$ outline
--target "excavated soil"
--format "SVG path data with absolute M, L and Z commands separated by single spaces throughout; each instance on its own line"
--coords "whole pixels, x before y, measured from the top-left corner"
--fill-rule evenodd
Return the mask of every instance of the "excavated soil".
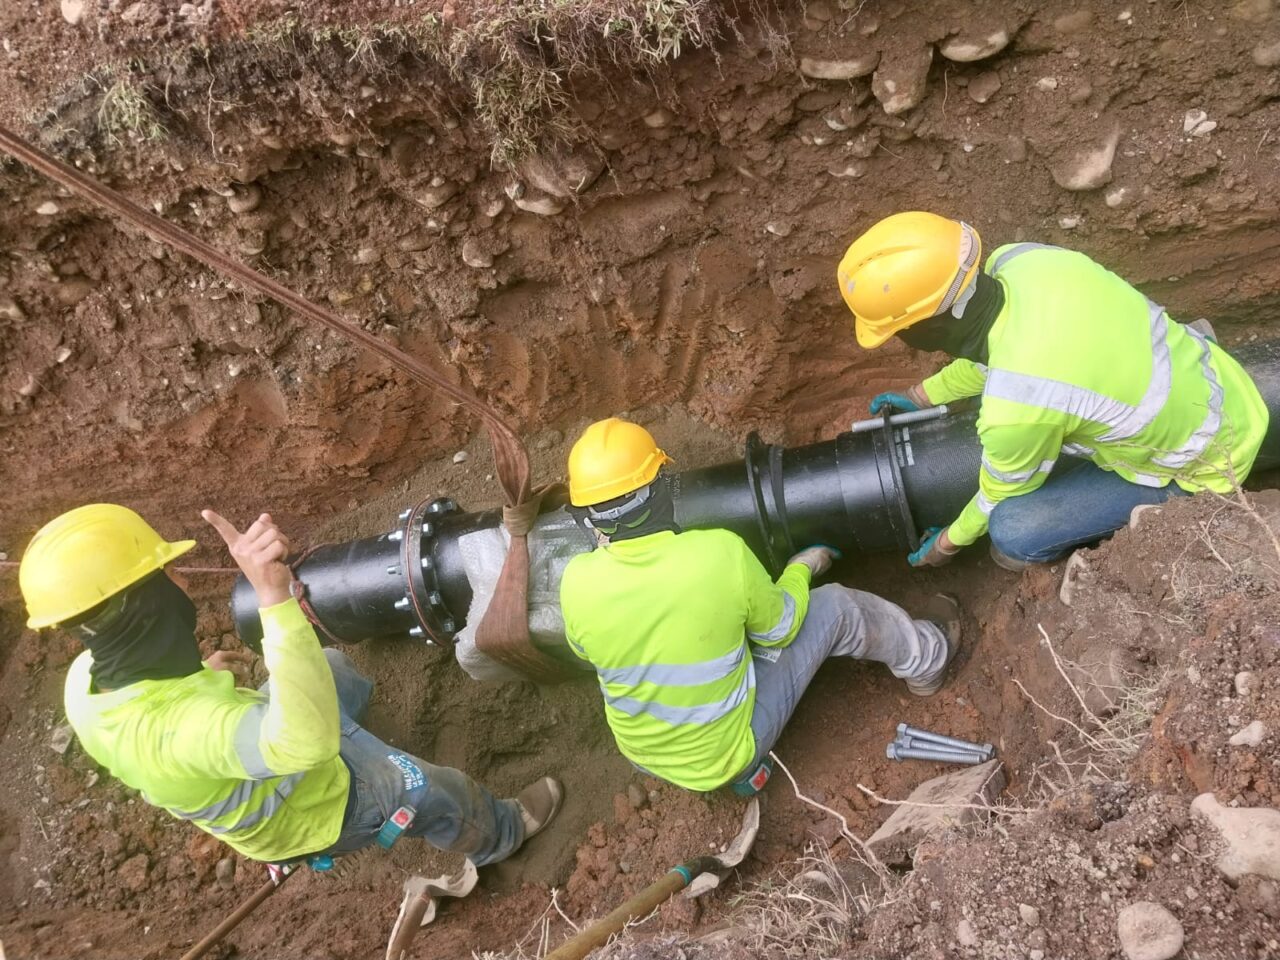
M 1280 17 L 1268 0 L 1213 5 L 1190 2 L 679 4 L 685 36 L 678 59 L 647 59 L 583 13 L 576 26 L 489 28 L 511 4 L 45 1 L 0 9 L 0 121 L 137 200 L 407 350 L 450 368 L 525 432 L 540 479 L 558 478 L 574 433 L 590 418 L 624 411 L 651 426 L 684 467 L 730 460 L 749 429 L 786 444 L 828 436 L 862 415 L 871 394 L 910 383 L 937 363 L 894 345 L 872 354 L 857 349 L 832 276 L 838 255 L 858 231 L 893 210 L 922 207 L 965 218 L 992 246 L 1027 238 L 1085 249 L 1182 317 L 1211 316 L 1227 346 L 1269 334 L 1280 282 Z M 1275 567 L 1271 538 L 1241 510 L 1199 502 L 1177 505 L 1095 553 L 1070 609 L 1057 599 L 1061 568 L 1014 577 L 975 552 L 938 574 L 909 573 L 900 556 L 851 561 L 835 575 L 911 606 L 941 587 L 963 597 L 971 639 L 953 684 L 920 703 L 882 671 L 846 662 L 826 665 L 777 750 L 804 789 L 867 837 L 889 813 L 855 785 L 898 799 L 939 768 L 886 761 L 883 750 L 899 719 L 999 745 L 1016 803 L 1055 799 L 1047 813 L 925 850 L 897 895 L 855 928 L 846 951 L 859 956 L 1116 956 L 1115 905 L 1155 899 L 1181 916 L 1195 956 L 1266 956 L 1277 951 L 1275 884 L 1225 885 L 1195 845 L 1186 805 L 1201 790 L 1245 806 L 1277 806 L 1275 736 L 1245 751 L 1224 740 L 1254 718 L 1280 730 L 1275 710 Z M 9 163 L 0 175 L 0 484 L 0 562 L 12 563 L 43 520 L 90 498 L 133 504 L 170 536 L 199 536 L 198 565 L 226 563 L 197 517 L 203 505 L 243 518 L 266 507 L 303 543 L 378 532 L 414 497 L 449 494 L 470 508 L 496 502 L 490 455 L 473 421 L 332 334 L 318 332 Z M 370 728 L 433 761 L 460 766 L 505 794 L 546 772 L 565 778 L 569 796 L 561 822 L 420 936 L 415 957 L 536 947 L 545 917 L 555 939 L 575 920 L 605 911 L 672 864 L 732 837 L 742 808 L 730 797 L 697 797 L 636 777 L 614 751 L 592 686 L 476 685 L 443 650 L 372 642 L 351 651 L 379 687 Z M 242 861 L 229 885 L 214 878 L 224 850 L 117 787 L 73 744 L 59 754 L 60 680 L 74 646 L 25 631 L 10 566 L 0 580 L 0 934 L 9 957 L 159 957 L 176 955 L 261 883 L 261 868 Z M 230 938 L 242 956 L 380 956 L 405 875 L 446 869 L 449 860 L 404 843 L 335 877 L 298 876 Z M 1122 651 L 1124 676 L 1160 685 L 1153 731 L 1137 755 L 1107 769 L 1120 786 L 1082 788 L 1087 754 L 1010 681 L 1060 715 L 1078 716 L 1040 638 L 1040 625 L 1067 659 L 1093 663 Z M 759 843 L 741 873 L 746 882 L 774 875 L 815 842 L 848 857 L 837 822 L 795 799 L 783 778 L 767 792 Z M 669 904 L 645 930 L 683 936 L 731 918 L 731 894 Z M 222 575 L 194 579 L 206 649 L 233 644 Z M 878 79 L 819 80 L 799 72 L 806 61 L 868 62 L 878 56 Z M 1006 32 L 1009 46 L 976 63 L 928 50 Z M 509 167 L 501 158 L 531 130 L 544 136 L 536 153 Z M 551 108 L 515 109 L 557 76 Z M 1248 669 L 1264 692 L 1242 701 L 1231 683 Z M 1043 925 L 1031 929 L 1016 910 L 1034 891 Z M 733 936 L 701 952 L 761 954 Z M 919 103 L 894 115 L 882 107 L 899 94 Z

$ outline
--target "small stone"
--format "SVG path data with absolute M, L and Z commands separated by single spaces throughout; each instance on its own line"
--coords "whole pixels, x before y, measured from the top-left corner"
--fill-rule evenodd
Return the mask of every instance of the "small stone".
M 460 450 L 453 455 L 452 461 L 455 465 L 465 463 L 469 458 L 469 453 L 464 450 Z
M 1105 137 L 1087 143 L 1051 166 L 1051 173 L 1056 183 L 1062 188 L 1073 191 L 1084 191 L 1098 189 L 1111 181 L 1111 169 L 1120 136 L 1120 128 L 1116 124 Z
M 1228 743 L 1232 746 L 1241 746 L 1256 747 L 1264 740 L 1268 732 L 1266 725 L 1261 721 L 1255 720 L 1229 738 Z
M 1071 230 L 1077 228 L 1083 220 L 1083 216 L 1076 214 L 1060 216 L 1058 222 L 1059 227 L 1064 230 Z
M 660 129 L 669 126 L 673 118 L 672 113 L 665 108 L 660 107 L 644 115 L 643 121 L 646 126 L 652 129 Z
M 18 387 L 17 391 L 20 396 L 28 398 L 32 397 L 39 393 L 40 389 L 40 384 L 36 377 L 33 373 L 28 373 L 21 386 Z
M 827 170 L 828 174 L 834 177 L 844 179 L 858 179 L 866 174 L 867 168 L 864 162 L 863 161 L 840 162 L 830 165 Z
M 850 80 L 870 75 L 875 71 L 880 59 L 880 52 L 872 51 L 850 59 L 831 60 L 802 57 L 799 66 L 801 74 L 812 79 L 833 80 Z
M 250 213 L 258 208 L 262 199 L 262 190 L 257 184 L 250 183 L 235 188 L 231 196 L 227 197 L 227 204 L 232 213 L 239 215 Z
M 967 94 L 971 99 L 980 104 L 986 104 L 1001 88 L 1001 79 L 996 71 L 988 71 L 978 75 L 971 80 L 967 88 Z
M 1089 27 L 1093 18 L 1092 12 L 1086 9 L 1082 9 L 1057 17 L 1053 23 L 1054 29 L 1061 33 L 1073 33 L 1081 31 Z
M 1237 695 L 1243 697 L 1250 697 L 1256 689 L 1256 675 L 1250 671 L 1239 671 L 1234 678 L 1234 688 Z
M 413 200 L 428 211 L 433 211 L 442 206 L 456 195 L 458 188 L 457 184 L 436 175 L 427 186 L 416 191 L 413 195 Z
M 1184 933 L 1182 925 L 1172 913 L 1159 904 L 1148 901 L 1139 901 L 1121 910 L 1117 918 L 1117 933 L 1123 951 L 1128 960 L 1168 960 L 1178 954 L 1184 943 Z
M 474 269 L 482 269 L 492 267 L 495 258 L 483 249 L 476 237 L 468 237 L 463 243 L 461 253 L 462 260 L 468 266 Z
M 70 725 L 64 724 L 55 727 L 51 734 L 49 744 L 51 748 L 60 755 L 65 755 L 71 743 L 73 736 L 73 731 Z
M 361 265 L 370 265 L 378 262 L 382 258 L 380 253 L 375 247 L 362 247 L 353 255 L 352 259 L 353 263 Z
M 1040 912 L 1036 907 L 1023 903 L 1018 903 L 1018 911 L 1022 921 L 1030 927 L 1034 928 L 1039 926 L 1041 921 Z
M 218 861 L 215 872 L 217 883 L 222 889 L 229 890 L 233 888 L 235 884 L 236 868 L 236 860 L 232 857 L 224 857 Z
M 1217 122 L 1209 120 L 1205 111 L 1198 109 L 1193 109 L 1186 112 L 1184 118 L 1183 129 L 1185 134 L 1195 137 L 1201 137 L 1208 136 L 1217 126 Z
M 55 352 L 54 359 L 57 364 L 63 364 L 69 360 L 72 355 L 72 351 L 70 347 L 63 345 Z
M 60 208 L 58 204 L 52 201 L 46 201 L 35 208 L 36 213 L 43 216 L 53 216 L 60 212 Z
M 1048 75 L 1037 80 L 1036 85 L 1037 89 L 1046 92 L 1055 91 L 1058 86 L 1058 80 L 1054 77 Z
M 78 25 L 81 21 L 83 17 L 85 8 L 85 0 L 60 0 L 60 5 L 61 15 L 68 24 L 74 25 Z
M 939 51 L 946 59 L 956 62 L 974 62 L 989 58 L 1000 52 L 1009 44 L 1010 35 L 1007 29 L 999 29 L 984 36 L 978 37 L 960 35 L 948 39 L 939 46 Z
M 1280 66 L 1280 40 L 1270 43 L 1261 43 L 1254 47 L 1252 54 L 1253 62 L 1260 67 L 1267 68 Z
M 146 888 L 148 883 L 149 861 L 147 855 L 140 853 L 126 860 L 117 871 L 117 876 L 123 886 L 134 892 L 139 892 Z
M 531 197 L 526 195 L 515 199 L 516 206 L 521 210 L 542 216 L 554 216 L 560 214 L 565 209 L 565 202 L 559 199 L 547 196 L 543 197 Z
M 527 157 L 518 164 L 520 173 L 534 189 L 546 194 L 564 199 L 583 193 L 596 181 L 605 168 L 605 160 L 600 152 L 583 147 L 570 150 L 550 150 Z
M 645 790 L 638 783 L 632 782 L 628 784 L 626 793 L 628 801 L 633 809 L 639 810 L 648 804 L 648 796 Z
M 1132 10 L 1126 9 L 1120 12 L 1117 16 L 1117 21 L 1127 23 L 1132 21 L 1133 17 Z
M 1129 188 L 1122 186 L 1116 186 L 1107 190 L 1104 195 L 1104 201 L 1106 206 L 1113 209 L 1117 209 L 1126 204 L 1130 193 Z
M 26 313 L 14 298 L 8 296 L 0 295 L 0 319 L 6 320 L 16 323 L 20 322 L 26 319 Z
M 966 918 L 959 921 L 956 926 L 956 938 L 960 945 L 964 947 L 976 947 L 979 942 L 977 934 L 972 923 Z
M 1214 827 L 1221 838 L 1222 846 L 1218 853 L 1216 866 L 1223 875 L 1234 881 L 1248 874 L 1253 874 L 1280 882 L 1280 811 L 1268 808 L 1231 808 L 1222 806 L 1212 793 L 1203 793 L 1190 804 L 1192 813 L 1202 817 Z
M 913 108 L 922 101 L 927 89 L 927 79 L 933 55 L 933 46 L 926 46 L 893 60 L 881 62 L 872 78 L 872 91 L 887 115 L 897 115 Z
M 766 232 L 784 239 L 793 232 L 793 225 L 788 221 L 770 221 L 765 228 Z
M 1045 956 L 1045 951 L 1040 949 L 1031 949 L 1028 955 L 1030 960 L 1044 960 Z

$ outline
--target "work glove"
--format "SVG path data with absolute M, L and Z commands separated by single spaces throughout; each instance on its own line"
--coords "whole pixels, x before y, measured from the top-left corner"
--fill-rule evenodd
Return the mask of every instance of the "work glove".
M 912 567 L 932 567 L 941 566 L 949 562 L 952 557 L 959 552 L 959 548 L 952 545 L 948 548 L 944 546 L 944 535 L 947 528 L 937 527 L 930 527 L 926 531 L 918 549 L 909 555 L 908 560 Z
M 842 554 L 838 550 L 818 543 L 799 552 L 790 558 L 787 564 L 799 563 L 808 567 L 813 578 L 817 578 L 829 570 L 834 560 L 841 558 Z
M 871 415 L 878 415 L 887 407 L 891 412 L 912 412 L 920 409 L 919 405 L 905 394 L 890 392 L 884 392 L 874 397 L 869 406 Z

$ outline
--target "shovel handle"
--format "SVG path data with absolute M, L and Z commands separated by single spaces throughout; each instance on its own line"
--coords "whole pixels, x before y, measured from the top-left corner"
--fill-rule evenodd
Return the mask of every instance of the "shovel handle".
M 179 960 L 197 960 L 202 957 L 227 934 L 237 926 L 264 901 L 272 895 L 292 874 L 286 872 L 278 883 L 273 879 L 267 881 L 247 900 L 238 907 L 211 931 L 182 956 Z
M 629 922 L 643 917 L 688 885 L 694 877 L 706 872 L 714 872 L 722 867 L 715 857 L 700 857 L 673 868 L 661 878 L 639 892 L 601 919 L 562 944 L 546 956 L 544 960 L 581 960 L 594 949 L 606 943 L 610 937 L 624 929 Z

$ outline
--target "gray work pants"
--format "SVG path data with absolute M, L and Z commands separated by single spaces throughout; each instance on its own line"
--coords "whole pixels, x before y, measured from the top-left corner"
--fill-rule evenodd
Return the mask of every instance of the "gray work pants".
M 439 849 L 463 853 L 478 867 L 510 857 L 523 842 L 524 828 L 518 807 L 513 800 L 496 799 L 487 789 L 456 769 L 437 766 L 388 745 L 359 725 L 358 720 L 363 717 L 375 685 L 359 673 L 347 654 L 331 647 L 323 650 L 335 678 L 341 718 L 340 755 L 350 770 L 355 785 L 355 802 L 348 811 L 338 840 L 325 853 L 336 856 L 353 852 L 375 842 L 382 826 L 399 807 L 409 807 L 416 815 L 404 835 L 420 837 Z M 269 681 L 260 688 L 269 693 Z
M 821 664 L 829 657 L 848 657 L 884 663 L 897 678 L 926 680 L 947 666 L 947 642 L 940 628 L 929 621 L 913 620 L 902 608 L 875 595 L 830 583 L 811 591 L 808 612 L 794 641 L 783 649 L 752 646 L 757 695 L 750 725 L 756 742 L 756 755 L 744 774 L 754 771 L 774 746 Z

